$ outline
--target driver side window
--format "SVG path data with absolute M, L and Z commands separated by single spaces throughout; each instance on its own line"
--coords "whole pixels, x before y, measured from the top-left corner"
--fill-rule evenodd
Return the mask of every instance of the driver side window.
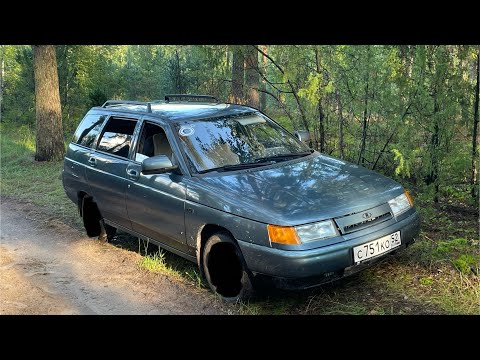
M 142 129 L 136 153 L 135 154 L 135 161 L 141 162 L 145 159 L 153 156 L 162 155 L 167 155 L 173 164 L 173 153 L 170 145 L 166 136 L 165 132 L 162 127 L 149 122 L 145 122 Z

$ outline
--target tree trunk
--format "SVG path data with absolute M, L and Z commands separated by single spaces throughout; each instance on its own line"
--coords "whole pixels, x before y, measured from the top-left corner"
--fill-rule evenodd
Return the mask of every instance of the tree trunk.
M 55 49 L 53 45 L 33 45 L 34 66 L 36 109 L 36 149 L 35 160 L 40 161 L 54 161 L 63 159 L 65 150 L 62 125 L 62 121 L 57 68 Z
M 232 73 L 232 84 L 231 101 L 235 103 L 243 103 L 243 94 L 244 72 L 244 58 L 243 49 L 239 46 L 233 46 Z
M 433 180 L 434 184 L 435 191 L 434 200 L 435 203 L 438 203 L 439 200 L 438 195 L 439 191 L 438 174 L 438 153 L 437 155 L 439 144 L 439 125 L 437 119 L 435 123 L 434 133 L 432 136 L 433 156 L 432 161 L 432 165 L 431 176 Z
M 431 136 L 431 151 L 430 170 L 428 176 L 427 174 L 426 183 L 427 185 L 434 184 L 435 193 L 434 194 L 434 202 L 438 203 L 439 200 L 438 195 L 439 190 L 438 177 L 438 150 L 440 142 L 439 140 L 440 134 L 439 121 L 437 115 L 440 109 L 437 100 L 437 95 L 435 89 L 434 96 L 434 111 L 433 115 L 434 119 L 434 130 Z
M 325 119 L 325 115 L 322 106 L 321 99 L 319 99 L 318 102 L 319 122 L 319 126 L 320 140 L 319 138 L 320 144 L 320 152 L 325 152 L 325 123 L 324 125 Z
M 185 92 L 183 88 L 183 82 L 181 68 L 180 60 L 178 50 L 175 50 L 175 86 L 176 92 L 181 94 Z
M 325 149 L 325 127 L 324 120 L 325 116 L 322 105 L 322 99 L 321 96 L 318 100 L 318 105 L 317 103 L 318 108 L 319 120 L 320 145 L 320 152 L 324 153 Z M 316 69 L 316 70 L 318 74 L 322 74 L 320 62 L 320 57 L 318 49 L 318 47 L 315 47 Z M 319 83 L 319 87 L 321 86 Z
M 365 77 L 365 84 L 364 105 L 363 118 L 362 133 L 361 146 L 357 164 L 361 164 L 364 165 L 365 161 L 364 152 L 365 152 L 367 132 L 368 122 L 368 98 L 369 92 L 368 94 L 369 88 L 369 64 L 370 56 L 369 47 L 367 47 L 367 69 Z
M 230 54 L 229 47 L 227 44 L 225 51 L 225 58 L 226 64 L 225 71 L 225 75 L 228 76 L 228 72 L 230 71 Z
M 2 121 L 3 105 L 3 86 L 4 80 L 3 82 L 4 76 L 4 46 L 2 45 L 0 45 L 0 122 Z
M 339 144 L 339 155 L 340 159 L 344 159 L 344 153 L 343 132 L 343 111 L 342 104 L 339 92 L 337 89 L 336 94 L 337 102 L 338 106 L 339 122 L 338 128 Z
M 477 168 L 478 155 L 477 146 L 478 128 L 479 120 L 479 103 L 480 81 L 480 48 L 477 53 L 476 81 L 475 95 L 474 116 L 474 122 L 472 140 L 472 160 L 471 183 L 471 196 L 476 197 L 476 193 L 477 173 L 478 169 Z
M 247 97 L 247 104 L 255 108 L 259 108 L 259 94 L 258 90 L 259 84 L 258 53 L 255 47 L 251 46 L 247 46 L 245 53 L 245 73 L 246 77 Z
M 262 90 L 260 93 L 260 105 L 259 107 L 261 111 L 265 111 L 266 107 L 266 92 L 265 92 L 267 88 L 266 85 L 267 83 L 265 79 L 266 79 L 267 73 L 266 75 L 267 65 L 267 58 L 262 53 L 262 63 L 261 72 L 263 76 L 262 75 L 262 80 L 260 84 L 260 89 Z M 266 54 L 268 53 L 268 49 L 267 45 L 263 45 L 262 47 L 262 51 Z

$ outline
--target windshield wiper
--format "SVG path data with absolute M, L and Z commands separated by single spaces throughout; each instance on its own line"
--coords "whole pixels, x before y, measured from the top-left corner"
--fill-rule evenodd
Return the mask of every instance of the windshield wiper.
M 311 151 L 304 151 L 306 152 L 294 153 L 278 154 L 270 156 L 258 158 L 254 161 L 255 163 L 259 162 L 259 163 L 267 161 L 275 161 L 283 159 L 287 160 L 288 159 L 303 157 L 311 154 L 313 152 Z
M 219 172 L 230 171 L 245 169 L 263 166 L 270 165 L 276 163 L 273 161 L 265 161 L 261 162 L 243 163 L 238 164 L 226 165 L 219 167 L 212 168 L 204 170 L 198 171 L 198 173 L 202 174 L 215 171 Z

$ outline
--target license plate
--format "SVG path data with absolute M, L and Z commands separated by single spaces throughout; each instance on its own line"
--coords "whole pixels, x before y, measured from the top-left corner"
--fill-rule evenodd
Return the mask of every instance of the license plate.
M 370 242 L 357 246 L 353 248 L 354 260 L 355 263 L 359 263 L 382 254 L 387 252 L 401 245 L 400 231 L 391 234 Z

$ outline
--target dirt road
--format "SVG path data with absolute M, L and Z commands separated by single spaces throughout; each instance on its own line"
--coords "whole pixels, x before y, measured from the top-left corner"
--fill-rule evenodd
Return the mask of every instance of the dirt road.
M 40 209 L 30 204 L 19 204 L 3 197 L 0 202 L 0 314 L 222 314 L 226 311 L 223 305 L 208 292 L 164 275 L 149 273 L 137 266 L 140 259 L 139 254 L 121 249 L 87 238 L 76 230 L 42 213 Z

